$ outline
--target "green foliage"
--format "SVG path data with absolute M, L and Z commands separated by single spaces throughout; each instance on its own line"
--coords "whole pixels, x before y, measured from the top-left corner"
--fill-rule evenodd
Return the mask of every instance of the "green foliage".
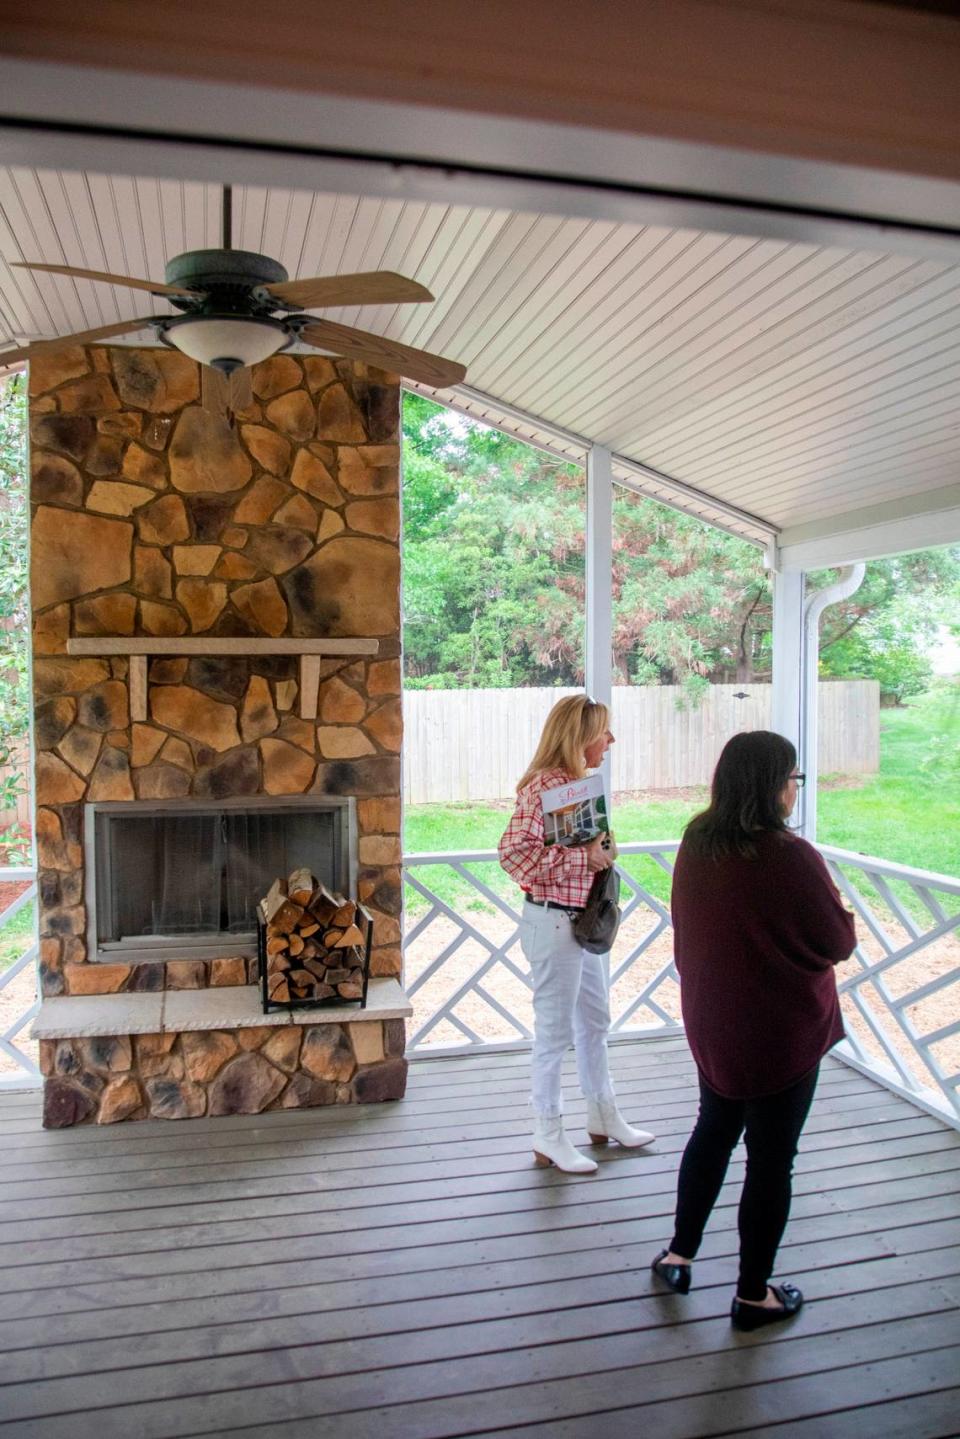
M 960 547 L 954 546 L 870 562 L 860 589 L 847 601 L 826 611 L 820 649 L 820 673 L 825 676 L 876 679 L 886 700 L 899 704 L 909 697 L 924 693 L 932 682 L 932 668 L 927 654 L 935 639 L 939 625 L 960 619 Z M 812 587 L 833 581 L 833 572 L 811 576 Z
M 17 375 L 0 384 L 0 769 L 15 762 L 29 731 L 28 501 L 25 462 L 26 400 L 24 375 Z M 29 841 L 14 830 L 0 833 L 0 862 L 16 864 L 29 861 Z M 0 811 L 13 809 L 26 786 L 26 776 L 17 770 L 0 780 Z
M 407 395 L 404 407 L 404 548 L 405 652 L 408 677 L 426 687 L 508 687 L 525 684 L 574 684 L 582 677 L 584 490 L 580 472 L 494 431 L 452 419 L 442 408 L 419 396 Z
M 422 397 L 407 395 L 404 408 L 405 649 L 408 679 L 422 687 L 572 685 L 583 679 L 585 483 L 582 472 L 509 437 L 455 417 Z M 616 673 L 621 682 L 666 683 L 735 675 L 767 660 L 770 607 L 769 589 L 757 548 L 619 488 L 614 513 L 613 636 Z
M 0 975 L 19 959 L 32 942 L 36 932 L 35 902 L 32 902 L 19 910 L 0 930 Z
M 960 877 L 960 680 L 946 682 L 899 708 L 882 710 L 880 718 L 880 772 L 860 785 L 823 786 L 818 799 L 818 833 L 819 841 L 939 873 Z
M 582 472 L 494 430 L 453 415 L 421 396 L 407 395 L 404 405 L 404 491 L 405 649 L 408 686 L 426 688 L 574 685 L 583 681 L 585 483 Z M 770 583 L 757 547 L 618 486 L 615 491 L 613 537 L 613 660 L 616 683 L 681 685 L 692 708 L 710 682 L 748 682 L 770 675 L 772 610 Z M 884 695 L 898 702 L 927 688 L 931 671 L 925 657 L 939 623 L 960 622 L 960 547 L 872 562 L 858 594 L 827 611 L 820 648 L 825 676 L 878 678 Z M 833 571 L 810 577 L 813 589 L 834 580 Z

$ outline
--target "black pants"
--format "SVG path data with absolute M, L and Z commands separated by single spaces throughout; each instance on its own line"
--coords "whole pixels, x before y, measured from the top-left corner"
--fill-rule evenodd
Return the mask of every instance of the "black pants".
M 758 1099 L 732 1100 L 717 1095 L 700 1075 L 700 1107 L 697 1122 L 685 1149 L 679 1172 L 676 1227 L 670 1250 L 688 1260 L 696 1257 L 706 1224 L 722 1186 L 733 1149 L 744 1133 L 747 1161 L 739 1208 L 740 1268 L 737 1293 L 741 1299 L 763 1300 L 789 1213 L 793 1164 L 799 1139 L 816 1089 L 818 1067 L 786 1091 Z

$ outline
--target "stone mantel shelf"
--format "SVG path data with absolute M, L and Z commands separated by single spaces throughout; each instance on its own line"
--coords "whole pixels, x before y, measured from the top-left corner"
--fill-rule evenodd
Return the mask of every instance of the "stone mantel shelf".
M 370 977 L 365 1009 L 346 1006 L 273 1012 L 263 1014 L 258 985 L 143 993 L 62 996 L 44 999 L 31 1029 L 33 1039 L 82 1038 L 104 1035 L 121 1035 L 280 1026 L 356 1023 L 411 1017 L 413 1009 L 403 989 L 394 977 Z
M 320 667 L 322 657 L 378 654 L 379 642 L 376 638 L 232 638 L 174 637 L 168 638 L 115 636 L 67 639 L 67 655 L 80 657 L 128 656 L 130 660 L 130 710 L 133 721 L 147 721 L 147 658 L 158 656 L 191 656 L 298 655 L 300 662 L 300 717 L 309 720 L 317 719 Z

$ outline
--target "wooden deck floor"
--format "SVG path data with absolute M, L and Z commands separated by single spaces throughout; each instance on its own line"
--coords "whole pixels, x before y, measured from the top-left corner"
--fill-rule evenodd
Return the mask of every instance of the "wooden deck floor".
M 527 1056 L 516 1053 L 415 1063 L 403 1104 L 43 1133 L 33 1094 L 0 1098 L 0 1439 L 153 1439 L 204 1434 L 287 1439 L 420 1439 L 497 1433 L 573 1439 L 742 1435 L 802 1439 L 921 1439 L 960 1432 L 960 1135 L 834 1060 L 827 1062 L 799 1159 L 794 1208 L 778 1272 L 804 1287 L 809 1304 L 793 1324 L 746 1337 L 731 1332 L 727 1316 L 735 1268 L 738 1159 L 708 1232 L 689 1298 L 657 1293 L 646 1266 L 669 1234 L 677 1162 L 695 1111 L 692 1067 L 682 1040 L 614 1045 L 614 1065 L 624 1110 L 661 1136 L 649 1152 L 606 1151 L 597 1177 L 571 1178 L 531 1166 L 526 1113 Z M 582 1141 L 580 1101 L 570 1104 L 571 1127 Z

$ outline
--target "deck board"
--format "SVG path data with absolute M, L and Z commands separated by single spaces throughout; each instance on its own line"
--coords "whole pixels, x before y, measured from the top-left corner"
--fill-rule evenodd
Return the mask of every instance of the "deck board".
M 697 1105 L 692 1065 L 682 1038 L 611 1046 L 622 1106 L 660 1136 L 649 1152 L 603 1151 L 599 1175 L 571 1178 L 531 1166 L 526 1102 L 528 1055 L 516 1052 L 412 1063 L 408 1097 L 402 1104 L 44 1133 L 36 1096 L 0 1097 L 0 1439 L 157 1439 L 216 1434 L 285 1439 L 445 1439 L 468 1434 L 577 1439 L 650 1433 L 664 1439 L 741 1434 L 840 1439 L 944 1439 L 960 1429 L 960 1134 L 842 1064 L 828 1060 L 798 1159 L 794 1205 L 778 1272 L 802 1283 L 809 1303 L 796 1322 L 751 1336 L 737 1335 L 727 1321 L 737 1245 L 736 1210 L 743 1158 L 735 1155 L 686 1298 L 659 1293 L 646 1266 L 670 1233 L 676 1169 Z M 582 1144 L 583 1110 L 569 1071 L 569 1125 Z

